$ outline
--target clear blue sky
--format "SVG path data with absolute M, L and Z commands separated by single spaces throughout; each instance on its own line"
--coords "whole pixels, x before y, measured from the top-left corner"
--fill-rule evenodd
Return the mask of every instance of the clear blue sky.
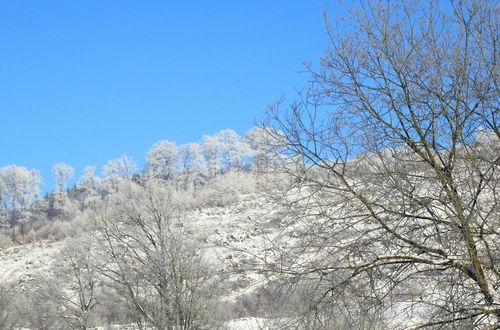
M 300 88 L 309 77 L 301 73 L 303 60 L 315 60 L 322 55 L 326 40 L 322 18 L 322 11 L 335 12 L 336 1 L 329 0 L 185 1 L 16 0 L 2 2 L 0 17 L 0 167 L 13 164 L 40 169 L 44 182 L 43 191 L 52 190 L 54 186 L 50 169 L 53 164 L 61 161 L 75 167 L 77 179 L 85 165 L 96 165 L 99 171 L 108 160 L 126 154 L 132 156 L 142 167 L 145 153 L 155 141 L 166 139 L 175 141 L 179 144 L 199 141 L 204 134 L 212 134 L 222 129 L 231 128 L 241 133 L 249 129 L 268 104 L 283 95 L 291 97 L 295 88 Z

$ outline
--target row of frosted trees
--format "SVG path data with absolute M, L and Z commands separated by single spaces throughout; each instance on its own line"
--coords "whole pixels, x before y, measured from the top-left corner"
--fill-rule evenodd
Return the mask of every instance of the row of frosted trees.
M 177 175 L 181 174 L 194 176 L 201 175 L 205 177 L 213 177 L 228 170 L 240 170 L 247 169 L 251 166 L 254 156 L 263 152 L 259 140 L 259 130 L 255 129 L 247 133 L 245 138 L 240 137 L 237 133 L 230 129 L 226 129 L 212 136 L 207 135 L 203 137 L 203 143 L 189 143 L 184 145 L 178 146 L 173 142 L 165 140 L 155 143 L 147 153 L 146 160 L 146 167 L 145 172 L 149 175 L 164 179 L 170 179 Z
M 144 177 L 153 178 L 175 182 L 177 186 L 187 190 L 204 184 L 216 176 L 231 171 L 246 171 L 252 169 L 259 171 L 270 166 L 271 159 L 269 146 L 265 144 L 265 134 L 262 128 L 256 127 L 241 136 L 231 129 L 223 130 L 214 135 L 205 135 L 201 143 L 190 143 L 178 146 L 175 142 L 164 140 L 155 143 L 146 154 L 146 166 L 140 173 L 137 165 L 131 157 L 125 155 L 109 161 L 102 169 L 102 178 L 97 175 L 95 166 L 88 166 L 84 169 L 79 181 L 71 190 L 75 192 L 94 193 L 101 195 L 115 190 L 120 180 L 124 178 Z M 31 170 L 21 166 L 9 165 L 0 169 L 0 228 L 12 228 L 22 224 L 31 217 L 30 210 L 31 206 L 37 201 L 40 190 L 41 178 L 38 170 Z M 64 206 L 68 198 L 66 190 L 74 174 L 74 168 L 64 163 L 58 163 L 53 166 L 52 171 L 56 184 L 54 191 L 48 194 L 46 201 L 48 205 L 47 210 L 49 217 L 56 215 Z

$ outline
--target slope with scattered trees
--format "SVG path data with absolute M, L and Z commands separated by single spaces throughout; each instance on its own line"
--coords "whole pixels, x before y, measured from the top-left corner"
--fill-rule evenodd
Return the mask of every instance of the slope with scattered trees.
M 131 156 L 124 156 L 108 161 L 99 178 L 94 167 L 87 167 L 76 185 L 67 187 L 74 168 L 61 162 L 52 169 L 58 186 L 43 198 L 39 198 L 39 172 L 13 165 L 0 168 L 0 328 L 79 329 L 113 325 L 143 329 L 234 329 L 242 325 L 272 329 L 314 329 L 495 328 L 500 320 L 500 218 L 498 192 L 500 150 L 498 120 L 498 40 L 499 8 L 494 2 L 462 0 L 449 2 L 392 0 L 387 2 L 361 1 L 355 4 L 349 15 L 335 23 L 326 18 L 329 46 L 318 67 L 308 63 L 312 84 L 290 106 L 281 101 L 270 107 L 264 123 L 241 136 L 229 129 L 182 146 L 167 140 L 156 142 L 146 154 L 146 167 L 140 171 Z

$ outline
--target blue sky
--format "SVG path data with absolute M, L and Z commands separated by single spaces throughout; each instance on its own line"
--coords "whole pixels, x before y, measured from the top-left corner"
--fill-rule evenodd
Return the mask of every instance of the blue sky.
M 212 134 L 222 129 L 231 128 L 240 133 L 248 130 L 261 115 L 267 105 L 284 94 L 290 101 L 294 90 L 304 85 L 308 78 L 307 74 L 301 73 L 303 60 L 315 61 L 323 52 L 326 42 L 322 14 L 325 9 L 334 14 L 336 0 L 287 1 L 283 0 L 265 1 L 169 1 L 17 0 L 3 2 L 0 14 L 0 167 L 13 164 L 40 169 L 45 184 L 44 192 L 54 187 L 50 169 L 53 164 L 61 161 L 75 167 L 77 178 L 85 165 L 95 165 L 100 169 L 110 159 L 126 154 L 132 156 L 139 165 L 143 166 L 145 153 L 157 140 L 168 139 L 179 144 L 198 141 L 205 134 Z

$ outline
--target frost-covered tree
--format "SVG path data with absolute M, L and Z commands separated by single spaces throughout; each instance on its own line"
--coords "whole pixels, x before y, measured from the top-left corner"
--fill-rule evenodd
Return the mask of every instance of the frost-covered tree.
M 203 159 L 202 152 L 202 148 L 200 144 L 196 143 L 188 143 L 180 147 L 180 152 L 179 152 L 183 170 L 190 173 L 203 173 L 205 169 L 205 165 Z
M 96 174 L 96 166 L 86 166 L 83 170 L 79 180 L 76 185 L 75 188 L 72 192 L 74 198 L 80 202 L 80 208 L 83 209 L 92 205 L 99 200 L 99 196 L 100 192 L 99 189 L 101 180 Z
M 124 155 L 118 158 L 110 160 L 103 168 L 102 172 L 105 177 L 104 178 L 102 184 L 103 190 L 109 192 L 116 191 L 120 182 L 122 181 L 131 179 L 135 174 L 137 170 L 137 166 L 134 160 L 130 156 Z
M 161 140 L 163 141 L 156 142 L 147 153 L 146 158 L 146 171 L 153 176 L 167 180 L 172 178 L 174 176 L 178 159 L 179 159 L 179 151 L 175 143 L 167 140 Z
M 220 144 L 223 157 L 225 162 L 228 169 L 242 169 L 244 162 L 250 155 L 250 149 L 248 144 L 234 131 L 230 129 L 226 129 L 220 131 L 216 136 Z
M 137 169 L 137 165 L 131 156 L 124 155 L 118 158 L 110 160 L 107 163 L 103 168 L 102 172 L 105 177 L 124 178 L 130 178 L 136 173 Z
M 60 192 L 61 194 L 66 188 L 66 186 L 69 180 L 73 177 L 74 169 L 74 168 L 64 163 L 61 162 L 56 164 L 52 167 L 52 172 L 54 176 L 56 183 L 56 191 Z
M 208 173 L 209 177 L 213 177 L 224 170 L 233 168 L 240 169 L 244 167 L 244 162 L 251 154 L 248 144 L 234 131 L 230 129 L 220 131 L 216 134 L 212 136 L 206 135 L 203 138 L 202 150 L 207 163 Z
M 221 169 L 220 160 L 220 156 L 222 151 L 222 147 L 219 138 L 216 136 L 205 135 L 203 138 L 202 148 L 202 152 L 206 160 L 207 165 L 208 177 L 215 177 L 219 173 Z
M 258 126 L 252 127 L 252 129 L 245 133 L 245 138 L 246 142 L 249 146 L 251 151 L 252 161 L 252 167 L 255 171 L 259 172 L 263 172 L 266 170 L 271 168 L 272 166 L 273 159 L 275 155 L 273 142 L 268 138 L 273 135 L 268 132 L 269 128 Z
M 24 214 L 35 199 L 39 192 L 39 185 L 41 181 L 39 173 L 37 170 L 29 170 L 25 167 L 13 165 L 0 168 L 0 208 L 3 220 L 1 222 L 12 227 L 18 225 Z
M 78 180 L 78 185 L 86 187 L 90 189 L 96 189 L 100 179 L 96 174 L 96 167 L 94 166 L 86 166 L 83 170 L 79 182 Z
M 206 174 L 206 165 L 203 158 L 201 145 L 197 143 L 189 143 L 184 145 L 180 146 L 179 151 L 179 157 L 181 162 L 182 170 L 182 174 L 184 177 L 184 188 L 187 189 L 188 187 L 197 185 L 201 179 L 202 175 Z
M 54 176 L 56 183 L 56 188 L 54 192 L 47 198 L 48 203 L 49 203 L 47 211 L 49 218 L 55 217 L 62 214 L 66 210 L 71 206 L 69 202 L 68 196 L 65 190 L 68 182 L 73 176 L 74 171 L 73 167 L 61 162 L 56 164 L 52 168 L 52 172 Z

